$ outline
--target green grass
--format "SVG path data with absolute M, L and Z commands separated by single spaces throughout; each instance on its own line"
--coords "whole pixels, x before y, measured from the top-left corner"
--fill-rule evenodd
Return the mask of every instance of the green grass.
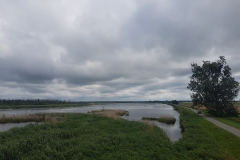
M 188 122 L 185 122 L 190 120 L 193 126 L 195 123 L 199 124 L 192 127 L 194 127 L 198 126 L 198 125 L 210 135 L 207 136 L 210 136 L 217 141 L 218 145 L 222 147 L 220 148 L 224 148 L 224 150 L 234 156 L 235 159 L 239 159 L 240 155 L 239 148 L 240 142 L 240 138 L 236 136 L 231 133 L 220 128 L 208 121 L 199 116 L 195 113 L 192 111 L 178 106 L 174 106 L 176 110 L 182 113 L 180 118 L 181 122 L 181 125 L 183 125 L 185 130 L 186 131 L 190 129 L 191 130 L 192 129 L 189 125 L 188 127 Z M 193 115 L 194 114 L 196 118 L 192 119 L 186 118 L 187 117 L 182 115 L 185 114 L 189 114 Z M 226 159 L 231 159 L 232 157 L 230 156 Z
M 227 118 L 223 118 L 213 117 L 215 119 L 223 123 L 233 127 L 240 130 L 240 118 L 238 117 L 237 119 L 236 117 L 230 118 L 232 117 Z
M 161 117 L 157 120 L 160 122 L 166 123 L 169 124 L 174 124 L 176 121 L 177 120 L 173 117 Z
M 142 117 L 142 120 L 144 120 L 157 121 L 158 119 L 159 118 L 152 117 Z
M 240 117 L 215 117 L 209 113 L 208 113 L 204 107 L 200 107 L 202 108 L 196 108 L 197 110 L 201 110 L 203 114 L 204 114 L 213 118 L 225 124 L 235 128 L 238 129 L 240 129 Z M 191 102 L 183 102 L 185 103 L 181 103 L 178 105 L 186 107 L 191 108 L 192 104 Z M 240 113 L 240 103 L 234 103 L 234 104 L 238 109 Z
M 178 107 L 176 108 L 181 114 L 181 125 L 184 129 L 183 136 L 179 141 L 172 143 L 169 140 L 160 128 L 142 123 L 120 119 L 113 119 L 98 115 L 76 114 L 55 114 L 58 116 L 65 116 L 66 122 L 55 124 L 29 125 L 22 128 L 14 128 L 6 132 L 0 134 L 0 160 L 23 159 L 98 159 L 123 159 L 127 160 L 142 159 L 167 159 L 187 160 L 208 159 L 214 159 L 218 160 L 225 159 L 237 159 L 240 155 L 239 151 L 240 139 L 233 135 L 215 126 L 189 110 Z
M 200 125 L 201 125 L 214 137 L 217 142 L 218 140 L 219 145 L 226 149 L 225 150 L 229 152 L 233 155 L 234 155 L 236 159 L 239 159 L 240 155 L 239 149 L 240 143 L 240 138 L 236 136 L 235 136 L 231 133 L 224 130 L 212 124 L 210 125 L 209 123 L 211 122 L 201 122 Z

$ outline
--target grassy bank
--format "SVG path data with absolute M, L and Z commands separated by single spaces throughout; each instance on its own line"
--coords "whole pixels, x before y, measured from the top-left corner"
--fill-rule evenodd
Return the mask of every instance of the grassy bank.
M 233 127 L 240 130 L 240 117 L 234 117 L 222 118 L 212 117 L 215 119 L 223 123 Z
M 81 114 L 63 114 L 66 120 L 65 122 L 56 124 L 30 125 L 23 128 L 14 128 L 7 132 L 0 133 L 0 160 L 9 159 L 7 160 L 16 159 L 112 159 L 161 159 L 217 159 L 235 159 L 240 153 L 234 152 L 238 147 L 240 143 L 240 139 L 216 127 L 200 117 L 196 114 L 183 108 L 177 108 L 181 114 L 181 124 L 184 128 L 183 138 L 172 144 L 160 128 L 138 122 L 128 121 L 121 119 L 114 119 L 99 115 L 89 114 L 91 115 Z M 224 141 L 223 137 L 229 139 L 228 143 Z M 56 114 L 60 116 L 61 114 Z
M 209 116 L 221 122 L 237 129 L 240 129 L 240 117 L 215 117 L 210 114 L 206 112 L 206 108 L 204 107 L 199 107 L 201 108 L 196 108 L 197 110 L 201 110 L 202 112 L 208 116 Z M 180 106 L 182 106 L 186 107 L 191 108 L 192 104 L 193 103 L 187 102 L 183 103 L 180 103 Z M 234 103 L 234 105 L 238 108 L 239 114 L 240 112 L 240 103 Z
M 181 124 L 184 128 L 185 131 L 183 135 L 184 136 L 187 134 L 189 134 L 188 130 L 194 130 L 192 129 L 196 127 L 200 127 L 208 134 L 204 134 L 205 136 L 209 136 L 214 139 L 216 140 L 217 144 L 227 152 L 234 156 L 235 159 L 239 159 L 240 155 L 239 148 L 240 142 L 240 138 L 218 127 L 199 116 L 195 113 L 190 110 L 177 106 L 178 105 L 173 105 L 173 106 L 177 111 L 181 113 L 181 117 L 180 118 Z M 232 157 L 230 156 L 226 159 L 231 159 Z M 191 121 L 190 123 L 186 121 Z

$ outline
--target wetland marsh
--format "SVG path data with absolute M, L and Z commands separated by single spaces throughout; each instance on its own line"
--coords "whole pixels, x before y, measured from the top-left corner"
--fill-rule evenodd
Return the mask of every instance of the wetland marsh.
M 174 117 L 177 121 L 173 124 L 168 124 L 157 121 L 152 121 L 148 122 L 151 123 L 161 128 L 167 135 L 170 139 L 171 141 L 175 141 L 181 138 L 181 130 L 179 122 L 179 113 L 173 109 L 173 107 L 165 104 L 155 103 L 110 103 L 106 104 L 101 104 L 89 106 L 74 107 L 62 108 L 48 108 L 44 109 L 42 108 L 36 109 L 38 108 L 30 109 L 14 109 L 0 110 L 0 117 L 3 116 L 7 117 L 18 116 L 22 116 L 31 114 L 48 113 L 88 113 L 94 110 L 110 110 L 108 109 L 115 110 L 125 110 L 129 113 L 126 117 L 126 115 L 122 116 L 122 118 L 130 121 L 141 121 L 143 117 L 152 117 L 156 118 L 165 117 Z M 13 124 L 8 124 L 11 125 Z

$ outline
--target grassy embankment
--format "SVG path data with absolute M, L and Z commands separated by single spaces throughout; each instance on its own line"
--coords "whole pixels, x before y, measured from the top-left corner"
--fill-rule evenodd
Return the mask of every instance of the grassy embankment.
M 197 108 L 195 109 L 200 110 L 207 115 L 210 116 L 215 119 L 223 123 L 233 127 L 237 129 L 240 129 L 240 117 L 215 117 L 211 115 L 206 112 L 206 108 L 203 106 L 204 107 Z M 186 107 L 187 107 L 191 108 L 192 104 L 193 103 L 187 102 L 185 103 L 180 103 L 179 105 Z M 234 103 L 234 104 L 237 108 L 240 114 L 240 103 Z
M 66 120 L 62 123 L 52 124 L 48 123 L 41 125 L 29 125 L 23 128 L 15 128 L 0 134 L 0 160 L 9 159 L 7 160 L 16 159 L 132 159 L 190 159 L 231 159 L 237 159 L 240 155 L 239 151 L 240 139 L 233 135 L 215 126 L 191 111 L 183 108 L 178 107 L 177 109 L 181 114 L 181 124 L 184 130 L 182 139 L 174 143 L 171 143 L 161 129 L 155 126 L 151 126 L 143 123 L 128 121 L 121 119 L 115 119 L 93 114 L 88 115 L 84 114 L 54 114 L 58 116 L 64 115 Z
M 26 105 L 0 105 L 0 109 L 14 109 L 29 108 L 29 109 L 36 108 L 55 108 L 70 107 L 74 107 L 87 106 L 91 105 L 91 103 L 87 103 L 84 102 L 80 103 L 70 103 L 54 104 L 50 104 L 36 105 L 32 104 Z

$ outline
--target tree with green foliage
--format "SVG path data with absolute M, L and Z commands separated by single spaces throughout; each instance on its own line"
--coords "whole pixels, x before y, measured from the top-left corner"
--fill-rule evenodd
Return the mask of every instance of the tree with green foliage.
M 174 104 L 178 104 L 180 103 L 176 100 L 172 100 L 172 102 L 170 103 Z
M 213 115 L 222 117 L 223 116 L 238 116 L 238 112 L 236 108 L 232 102 L 237 96 L 239 91 L 239 82 L 235 81 L 235 80 L 231 75 L 231 69 L 227 64 L 226 66 L 226 61 L 224 56 L 220 56 L 220 60 L 216 62 L 203 61 L 203 65 L 199 66 L 195 63 L 191 64 L 193 74 L 190 78 L 190 82 L 187 87 L 189 89 L 193 92 L 191 96 L 194 106 L 205 106 L 208 112 Z

